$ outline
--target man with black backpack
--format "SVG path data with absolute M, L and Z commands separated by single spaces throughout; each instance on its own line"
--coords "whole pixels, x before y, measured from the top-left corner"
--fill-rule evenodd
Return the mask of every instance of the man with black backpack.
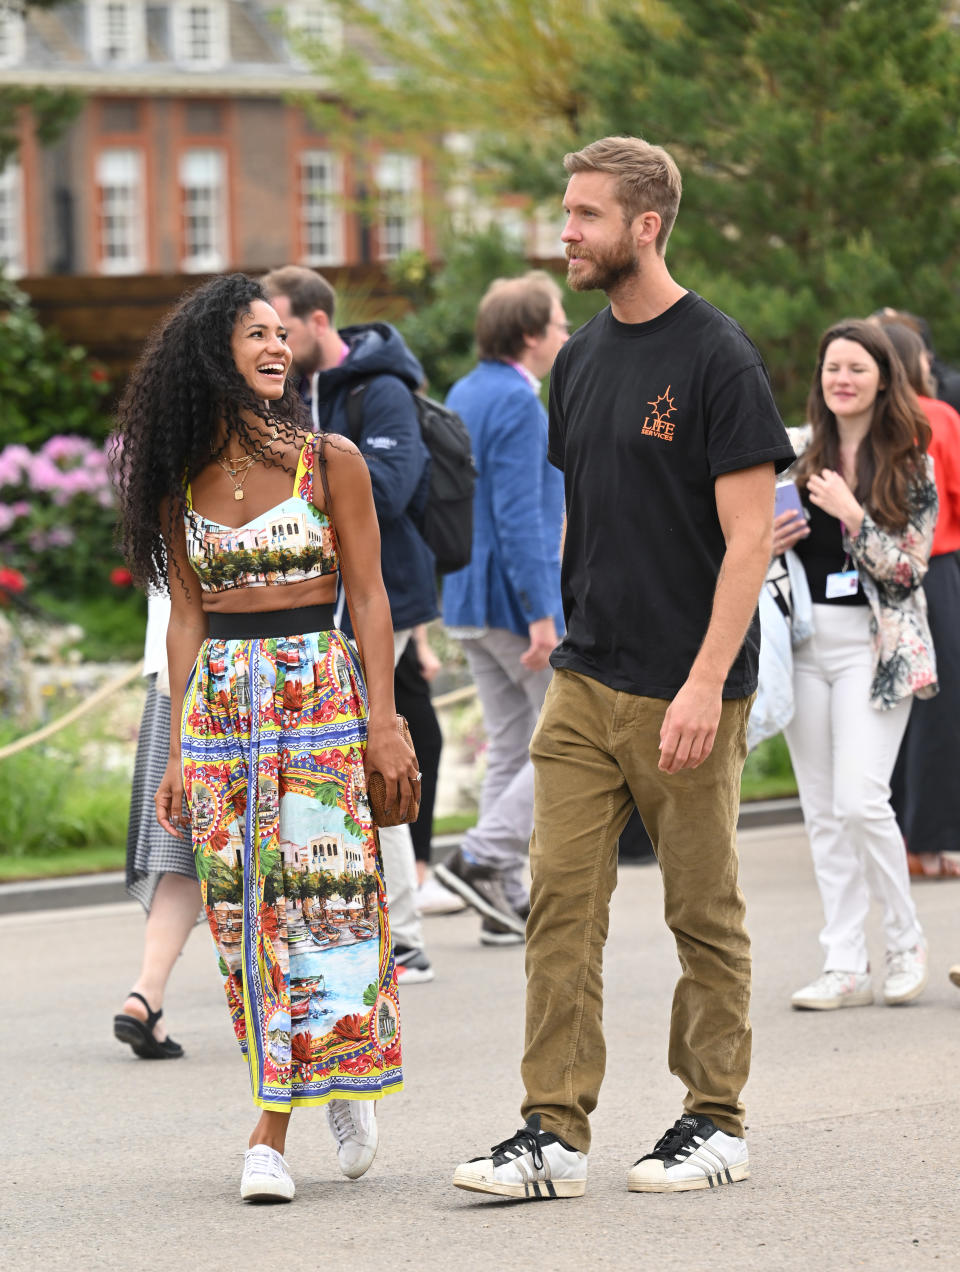
M 329 283 L 312 269 L 291 265 L 272 271 L 262 280 L 265 290 L 287 331 L 287 340 L 301 378 L 300 391 L 319 430 L 350 436 L 368 464 L 381 536 L 381 567 L 393 619 L 396 661 L 403 652 L 413 628 L 436 617 L 438 611 L 435 556 L 420 530 L 431 498 L 431 455 L 421 433 L 420 413 L 415 395 L 423 380 L 422 368 L 393 326 L 385 323 L 362 324 L 338 331 L 334 324 L 335 294 Z M 380 834 L 398 976 L 402 985 L 432 980 L 415 901 L 417 878 L 409 826 L 382 828 Z M 337 615 L 340 627 L 349 627 L 346 612 Z

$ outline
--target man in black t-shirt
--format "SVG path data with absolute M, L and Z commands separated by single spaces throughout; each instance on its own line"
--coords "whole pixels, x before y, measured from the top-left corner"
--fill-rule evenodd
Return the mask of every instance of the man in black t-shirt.
M 664 883 L 666 920 L 675 936 L 682 972 L 673 1000 L 669 1066 L 687 1088 L 683 1116 L 627 1174 L 634 1191 L 684 1191 L 734 1182 L 749 1176 L 740 1094 L 749 1070 L 750 951 L 737 875 L 736 827 L 747 718 L 756 687 L 759 634 L 756 605 L 771 553 L 775 473 L 794 459 L 760 356 L 739 325 L 670 278 L 663 255 L 680 199 L 680 174 L 668 153 L 635 138 L 607 138 L 565 157 L 568 279 L 574 290 L 605 290 L 611 304 L 575 334 L 558 356 L 550 383 L 549 459 L 564 472 L 567 522 L 561 582 L 567 634 L 551 658 L 555 671 L 531 746 L 535 775 L 535 828 L 529 855 L 533 879 L 528 923 L 524 1127 L 485 1156 L 457 1167 L 453 1183 L 466 1189 L 522 1198 L 582 1195 L 585 1189 L 590 1125 L 604 1070 L 601 967 L 616 871 L 616 840 L 636 802 L 656 848 Z

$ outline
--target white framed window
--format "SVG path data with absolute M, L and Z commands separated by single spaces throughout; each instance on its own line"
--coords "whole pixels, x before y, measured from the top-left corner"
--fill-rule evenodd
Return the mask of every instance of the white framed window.
M 181 264 L 184 272 L 214 272 L 225 267 L 227 260 L 227 232 L 225 186 L 225 159 L 222 150 L 208 148 L 185 150 L 180 161 L 180 179 L 183 233 L 183 253 Z
M 137 149 L 110 148 L 100 152 L 96 161 L 96 176 L 98 196 L 98 267 L 101 274 L 118 275 L 142 272 L 145 266 L 144 231 L 145 204 L 143 181 L 143 154 Z
M 311 149 L 300 153 L 299 188 L 302 261 L 308 265 L 336 264 L 342 262 L 342 245 L 341 164 L 336 156 L 327 151 Z
M 0 0 L 0 67 L 10 67 L 22 62 L 25 52 L 25 21 L 22 14 L 13 11 Z
M 145 10 L 142 0 L 92 0 L 89 9 L 89 19 L 91 54 L 94 60 L 101 65 L 128 65 L 142 63 L 146 57 L 146 41 Z
M 227 62 L 228 33 L 226 4 L 221 0 L 177 0 L 172 8 L 173 54 L 175 62 L 186 68 L 202 70 L 216 69 Z
M 17 277 L 25 272 L 24 247 L 24 225 L 22 175 L 18 162 L 9 160 L 0 172 L 0 266 L 9 277 Z
M 328 53 L 337 53 L 343 48 L 343 21 L 334 0 L 294 0 L 286 6 L 287 30 L 295 37 L 294 41 L 320 45 Z
M 421 162 L 416 156 L 386 153 L 380 156 L 376 168 L 376 181 L 380 206 L 379 233 L 379 250 L 381 259 L 392 259 L 401 253 L 422 247 L 422 223 L 420 189 L 421 173 Z

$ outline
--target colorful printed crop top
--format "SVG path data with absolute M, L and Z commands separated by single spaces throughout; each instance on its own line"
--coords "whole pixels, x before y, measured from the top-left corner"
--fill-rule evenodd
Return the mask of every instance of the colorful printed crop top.
M 255 587 L 294 583 L 335 573 L 340 568 L 332 523 L 313 503 L 313 443 L 307 441 L 300 454 L 291 497 L 238 528 L 228 527 L 204 517 L 193 509 L 191 489 L 188 485 L 185 527 L 188 558 L 205 592 L 220 592 L 241 587 Z

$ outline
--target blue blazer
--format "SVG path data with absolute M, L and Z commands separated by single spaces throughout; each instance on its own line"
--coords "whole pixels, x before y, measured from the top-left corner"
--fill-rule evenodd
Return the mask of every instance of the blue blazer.
M 470 432 L 478 475 L 475 489 L 472 558 L 468 567 L 445 577 L 443 591 L 443 620 L 447 627 L 485 627 L 505 629 L 526 637 L 530 622 L 552 616 L 559 635 L 564 631 L 560 585 L 560 550 L 564 512 L 563 475 L 547 461 L 547 413 L 532 388 L 514 367 L 498 361 L 484 361 L 452 387 L 446 404 L 461 415 Z

